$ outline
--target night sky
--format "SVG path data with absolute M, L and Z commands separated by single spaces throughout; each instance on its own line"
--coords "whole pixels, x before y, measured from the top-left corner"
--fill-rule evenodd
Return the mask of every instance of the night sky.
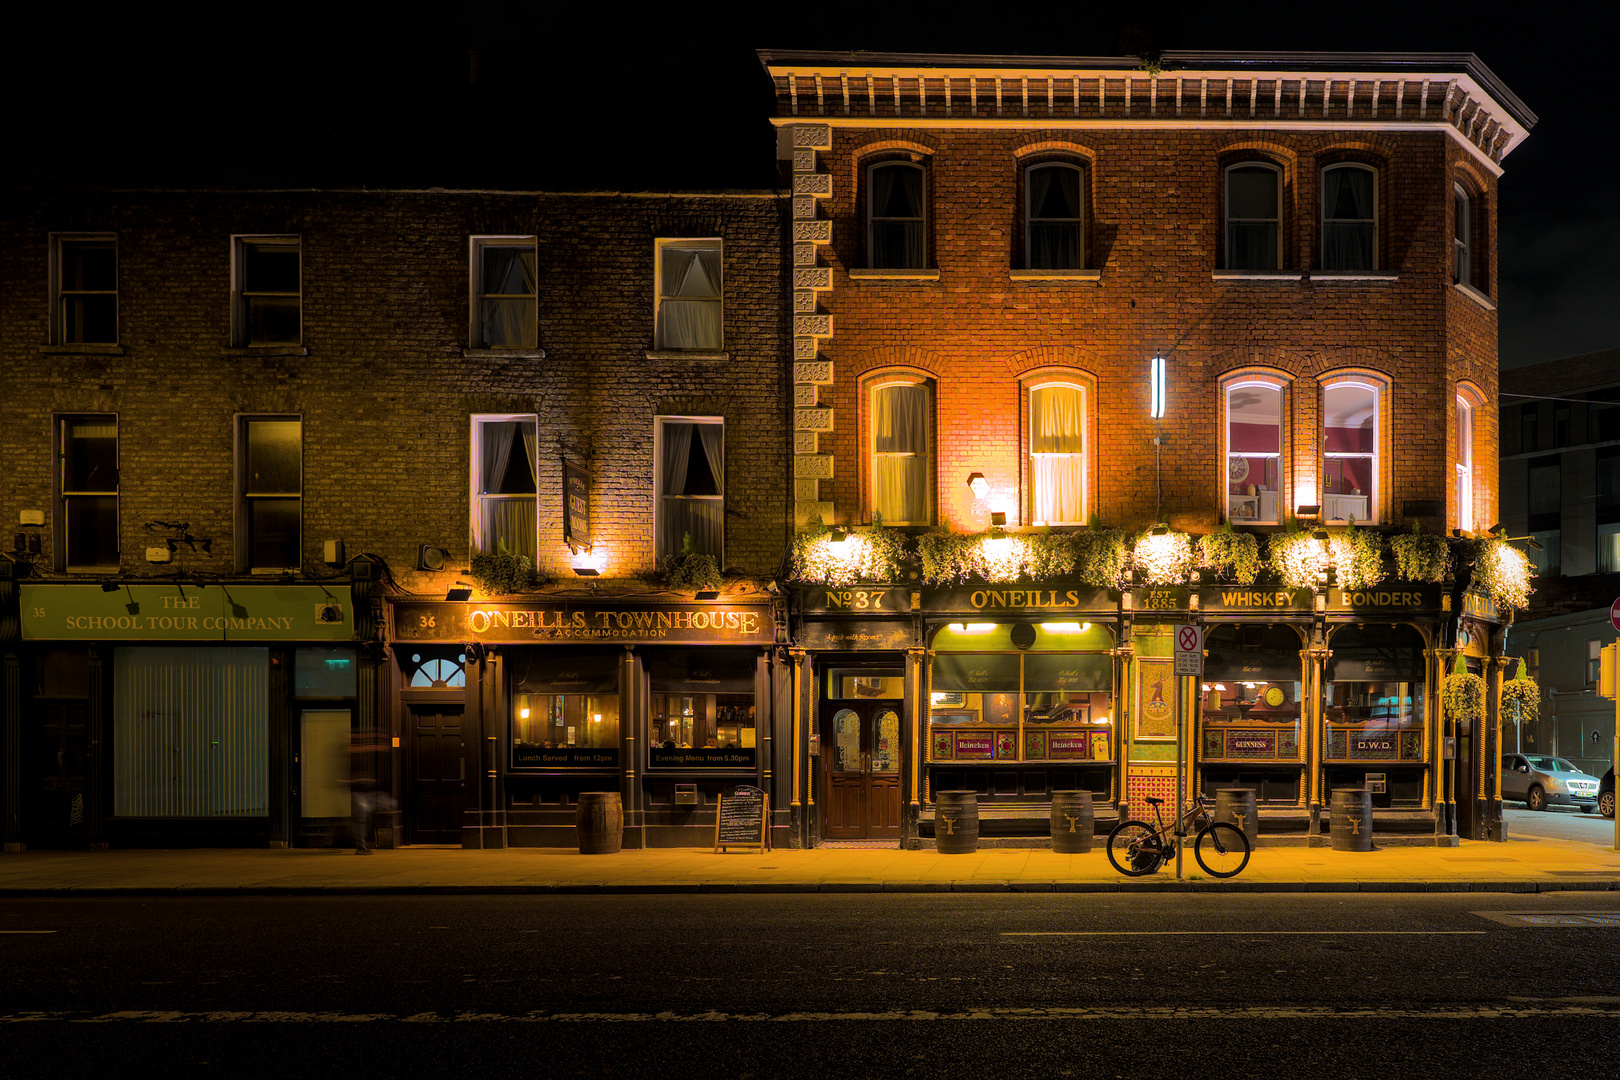
M 154 7 L 130 5 L 109 16 L 66 3 L 30 11 L 33 33 L 8 33 L 0 70 L 6 105 L 0 185 L 465 187 L 544 190 L 769 188 L 775 185 L 769 84 L 754 54 L 757 48 L 1103 56 L 1124 52 L 1121 43 L 1157 40 L 1165 48 L 1351 51 L 1473 51 L 1540 117 L 1527 142 L 1507 157 L 1501 188 L 1501 358 L 1505 367 L 1620 346 L 1620 165 L 1606 76 L 1620 32 L 1620 3 L 1598 2 L 1525 4 L 1388 2 L 1328 5 L 1252 0 L 1243 4 L 889 2 L 788 4 L 558 3 L 361 4 L 338 2 L 218 8 L 255 15 L 161 21 Z

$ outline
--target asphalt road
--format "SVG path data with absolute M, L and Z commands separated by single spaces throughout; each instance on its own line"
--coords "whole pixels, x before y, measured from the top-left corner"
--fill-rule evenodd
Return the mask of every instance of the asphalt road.
M 1620 897 L 1600 892 L 1546 895 L 1103 895 L 1025 894 L 109 899 L 0 901 L 0 1075 L 345 1075 L 581 1077 L 1150 1076 L 1195 1068 L 1201 1076 L 1539 1076 L 1554 1047 L 1561 1075 L 1610 1076 L 1620 1023 Z
M 1595 813 L 1583 814 L 1573 807 L 1550 807 L 1545 811 L 1533 812 L 1522 808 L 1522 804 L 1504 804 L 1504 820 L 1508 837 L 1533 836 L 1553 839 L 1583 841 L 1613 848 L 1615 841 L 1615 821 L 1611 818 L 1603 818 Z

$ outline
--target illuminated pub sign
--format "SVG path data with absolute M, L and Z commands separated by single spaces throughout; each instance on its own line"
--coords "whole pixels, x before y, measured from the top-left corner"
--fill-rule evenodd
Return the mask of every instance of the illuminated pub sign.
M 394 639 L 400 641 L 437 641 L 505 643 L 584 642 L 769 645 L 775 642 L 775 626 L 770 607 L 710 604 L 650 603 L 645 604 L 563 603 L 467 603 L 440 601 L 396 603 L 394 611 Z
M 21 627 L 23 639 L 40 640 L 200 641 L 348 641 L 355 635 L 348 585 L 329 589 L 318 585 L 205 585 L 175 582 L 162 584 L 122 584 L 111 590 L 97 584 L 23 584 L 21 588 Z
M 564 518 L 564 541 L 576 549 L 589 548 L 592 544 L 589 500 L 592 478 L 590 472 L 563 459 L 563 481 L 566 511 Z

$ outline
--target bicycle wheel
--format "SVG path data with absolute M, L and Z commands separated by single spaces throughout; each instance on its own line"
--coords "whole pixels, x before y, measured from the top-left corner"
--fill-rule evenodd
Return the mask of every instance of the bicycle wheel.
M 1120 823 L 1110 832 L 1107 847 L 1108 858 L 1117 871 L 1127 876 L 1143 876 L 1156 871 L 1164 859 L 1164 849 L 1153 826 L 1139 820 L 1128 820 Z
M 1194 850 L 1196 861 L 1211 876 L 1219 878 L 1230 878 L 1243 870 L 1249 859 L 1251 850 L 1249 840 L 1243 831 L 1228 823 L 1215 823 L 1197 833 Z

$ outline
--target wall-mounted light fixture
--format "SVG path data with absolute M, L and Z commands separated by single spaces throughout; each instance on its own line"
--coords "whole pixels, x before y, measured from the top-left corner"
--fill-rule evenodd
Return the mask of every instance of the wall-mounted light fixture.
M 576 566 L 572 568 L 574 575 L 584 577 L 597 577 L 601 573 L 598 569 L 592 566 Z
M 1006 524 L 1007 516 L 1005 512 L 1001 511 L 995 511 L 990 514 L 992 530 L 998 531 L 1004 528 Z
M 1162 355 L 1155 354 L 1150 361 L 1150 418 L 1157 420 L 1164 418 L 1166 407 L 1166 383 L 1167 379 L 1166 360 Z
M 829 543 L 842 544 L 848 539 L 848 534 L 846 530 L 839 528 L 834 528 L 829 532 L 828 539 Z
M 719 592 L 715 590 L 700 590 L 695 593 L 695 599 L 701 601 L 711 601 L 719 599 Z
M 967 480 L 967 485 L 973 493 L 976 499 L 985 499 L 989 493 L 991 487 L 986 477 L 981 472 L 971 472 Z
M 459 581 L 447 589 L 446 600 L 454 602 L 464 602 L 470 600 L 472 595 L 472 588 Z
M 1296 506 L 1295 517 L 1300 520 L 1314 520 L 1319 518 L 1321 513 L 1321 508 L 1320 504 L 1301 504 Z

